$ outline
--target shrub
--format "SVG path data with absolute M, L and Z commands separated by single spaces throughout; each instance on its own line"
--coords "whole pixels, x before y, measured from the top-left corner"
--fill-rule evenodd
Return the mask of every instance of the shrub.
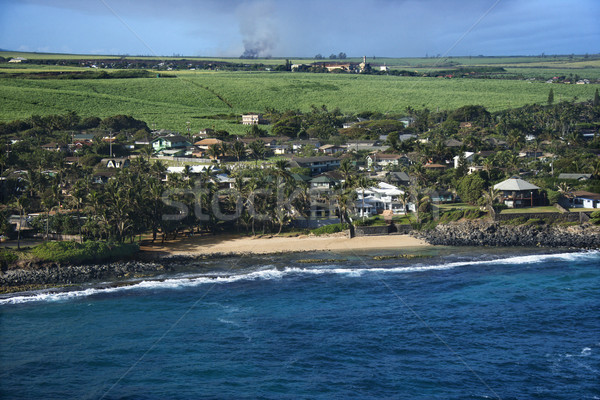
M 525 223 L 525 225 L 541 225 L 545 224 L 545 221 L 543 219 L 537 218 L 530 218 L 532 219 L 528 219 Z
M 333 224 L 327 225 L 311 230 L 310 232 L 315 235 L 331 234 L 341 232 L 347 229 L 348 229 L 348 224 L 344 224 L 338 223 L 337 224 Z
M 1 249 L 0 252 L 0 267 L 3 271 L 4 270 L 11 264 L 15 263 L 18 259 L 19 258 L 17 254 L 13 251 L 9 249 Z
M 43 261 L 58 262 L 80 263 L 91 262 L 100 262 L 126 258 L 134 255 L 139 249 L 138 244 L 113 243 L 96 241 L 87 241 L 82 244 L 72 241 L 65 241 L 63 242 L 47 242 L 33 248 L 31 251 L 33 255 Z

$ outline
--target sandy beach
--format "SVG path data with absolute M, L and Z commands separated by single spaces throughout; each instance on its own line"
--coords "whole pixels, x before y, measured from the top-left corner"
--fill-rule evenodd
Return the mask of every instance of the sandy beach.
M 375 236 L 348 238 L 346 234 L 326 235 L 328 236 L 309 236 L 303 235 L 294 237 L 261 236 L 251 237 L 229 236 L 230 235 L 194 237 L 184 238 L 161 245 L 159 241 L 152 245 L 142 246 L 142 250 L 149 253 L 157 253 L 167 255 L 187 255 L 191 256 L 217 254 L 269 254 L 285 252 L 322 251 L 345 251 L 379 249 L 384 249 L 388 250 L 424 247 L 431 246 L 424 241 L 408 235 Z

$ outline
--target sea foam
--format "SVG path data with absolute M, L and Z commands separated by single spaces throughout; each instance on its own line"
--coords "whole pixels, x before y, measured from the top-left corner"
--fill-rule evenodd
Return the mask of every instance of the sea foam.
M 461 267 L 481 265 L 490 265 L 531 264 L 554 260 L 561 261 L 578 261 L 598 258 L 600 251 L 585 251 L 578 252 L 516 256 L 486 260 L 470 260 L 428 265 L 421 264 L 388 268 L 370 267 L 368 261 L 364 261 L 365 268 L 350 267 L 346 268 L 334 265 L 317 265 L 305 268 L 295 267 L 288 267 L 279 269 L 271 265 L 255 271 L 228 275 L 196 275 L 173 278 L 148 280 L 132 283 L 128 285 L 101 287 L 79 290 L 52 292 L 35 292 L 31 294 L 14 296 L 0 299 L 0 305 L 13 304 L 41 301 L 62 301 L 82 297 L 119 292 L 151 290 L 179 289 L 205 285 L 227 284 L 240 281 L 267 280 L 281 279 L 291 275 L 342 275 L 350 277 L 358 277 L 368 274 L 391 274 L 445 270 Z

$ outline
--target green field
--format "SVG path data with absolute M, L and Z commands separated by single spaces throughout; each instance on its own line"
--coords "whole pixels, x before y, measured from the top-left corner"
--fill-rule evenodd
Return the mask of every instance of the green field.
M 62 80 L 0 79 L 0 120 L 7 121 L 29 117 L 33 114 L 46 115 L 75 110 L 82 116 L 128 114 L 161 128 L 182 130 L 190 120 L 193 130 L 212 126 L 237 130 L 241 128 L 222 120 L 207 120 L 202 117 L 223 113 L 261 112 L 270 107 L 281 110 L 292 109 L 308 110 L 311 105 L 326 105 L 330 108 L 338 107 L 345 112 L 358 112 L 366 110 L 385 112 L 402 112 L 407 106 L 450 109 L 469 104 L 480 104 L 492 111 L 534 103 L 545 103 L 551 86 L 557 99 L 570 100 L 576 97 L 581 100 L 592 99 L 595 85 L 549 85 L 544 83 L 508 80 L 451 79 L 353 75 L 285 73 L 213 72 L 177 72 L 177 78 L 112 79 L 108 80 Z
M 43 115 L 62 113 L 73 110 L 82 116 L 96 116 L 103 117 L 119 114 L 127 114 L 145 121 L 152 127 L 184 131 L 188 120 L 193 131 L 209 127 L 227 130 L 235 134 L 245 133 L 246 129 L 235 118 L 245 112 L 262 112 L 269 108 L 280 110 L 295 109 L 306 111 L 313 105 L 326 105 L 331 109 L 338 107 L 345 113 L 371 111 L 403 113 L 406 107 L 438 109 L 453 109 L 464 105 L 475 104 L 484 105 L 490 112 L 535 103 L 545 103 L 552 87 L 556 101 L 587 100 L 592 98 L 597 85 L 547 84 L 540 81 L 497 79 L 452 79 L 379 75 L 288 73 L 284 72 L 214 71 L 190 70 L 162 72 L 176 77 L 170 78 L 101 79 L 33 79 L 1 78 L 3 74 L 28 73 L 58 71 L 91 71 L 85 68 L 28 64 L 14 64 L 2 63 L 0 67 L 0 122 L 27 118 L 34 114 Z M 528 76 L 546 76 L 555 74 L 584 76 L 582 71 L 600 78 L 600 60 L 579 57 L 573 60 L 566 56 L 556 58 L 522 57 L 464 57 L 443 59 L 429 58 L 402 59 L 370 58 L 368 62 L 381 63 L 400 68 L 441 68 L 440 64 L 450 62 L 465 65 L 504 65 L 509 75 L 523 73 Z M 99 59 L 103 57 L 20 53 L 0 53 L 3 57 L 22 56 L 29 59 Z M 282 64 L 283 59 L 243 61 Z M 211 119 L 215 114 L 231 114 L 231 119 Z M 312 62 L 312 59 L 292 59 L 292 62 Z M 232 58 L 221 61 L 240 62 Z M 358 57 L 347 60 L 358 61 Z M 204 60 L 198 57 L 189 59 Z

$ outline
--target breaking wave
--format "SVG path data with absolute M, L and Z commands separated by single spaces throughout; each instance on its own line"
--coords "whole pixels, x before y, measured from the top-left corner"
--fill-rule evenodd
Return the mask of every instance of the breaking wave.
M 593 251 L 517 256 L 486 260 L 470 260 L 428 265 L 418 264 L 387 268 L 375 267 L 371 268 L 365 263 L 365 268 L 316 265 L 312 267 L 288 267 L 279 269 L 271 265 L 255 271 L 228 275 L 198 275 L 161 279 L 148 280 L 117 286 L 110 286 L 91 288 L 81 290 L 37 292 L 0 299 L 0 305 L 25 303 L 40 301 L 58 301 L 90 296 L 102 293 L 110 293 L 132 291 L 166 289 L 178 289 L 210 284 L 214 285 L 231 283 L 239 281 L 266 280 L 272 280 L 281 279 L 287 276 L 336 274 L 351 277 L 358 277 L 368 274 L 380 273 L 385 274 L 392 274 L 431 271 L 436 270 L 447 270 L 459 267 L 482 265 L 516 265 L 531 264 L 549 261 L 581 261 L 587 259 L 597 259 L 600 254 L 600 251 Z

